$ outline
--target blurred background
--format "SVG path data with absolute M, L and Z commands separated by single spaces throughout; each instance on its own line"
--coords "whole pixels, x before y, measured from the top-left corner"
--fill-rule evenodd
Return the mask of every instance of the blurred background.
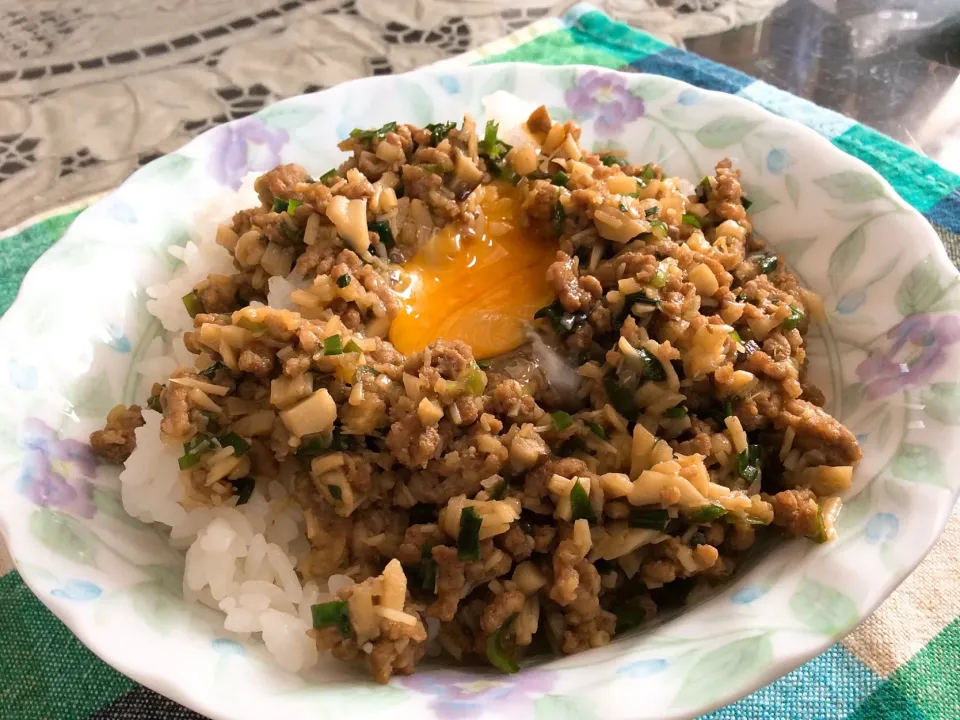
M 0 202 L 6 209 L 3 226 L 113 187 L 137 168 L 215 124 L 247 115 L 278 99 L 359 77 L 402 72 L 449 57 L 545 18 L 559 16 L 574 3 L 549 0 L 207 0 L 0 0 Z M 596 0 L 592 3 L 618 19 L 861 121 L 928 155 L 958 173 L 960 165 L 960 0 Z

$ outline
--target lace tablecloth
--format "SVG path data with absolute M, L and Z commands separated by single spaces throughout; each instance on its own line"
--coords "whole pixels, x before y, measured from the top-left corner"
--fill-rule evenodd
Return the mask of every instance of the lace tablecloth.
M 573 2 L 552 0 L 351 0 L 154 0 L 0 0 L 0 203 L 6 209 L 0 229 L 50 208 L 115 186 L 138 167 L 218 123 L 250 114 L 278 99 L 331 86 L 357 77 L 404 72 L 466 51 L 545 17 L 562 14 Z M 737 24 L 756 21 L 784 0 L 607 0 L 598 4 L 613 16 L 672 40 L 723 31 Z

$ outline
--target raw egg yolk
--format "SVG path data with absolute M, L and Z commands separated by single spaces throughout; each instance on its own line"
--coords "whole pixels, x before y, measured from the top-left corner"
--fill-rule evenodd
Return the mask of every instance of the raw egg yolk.
M 400 291 L 404 309 L 391 322 L 390 339 L 400 352 L 408 355 L 439 339 L 462 341 L 470 345 L 477 359 L 489 358 L 512 350 L 524 343 L 528 324 L 538 309 L 553 302 L 554 295 L 546 280 L 547 269 L 555 259 L 557 244 L 554 240 L 541 237 L 531 228 L 521 226 L 521 200 L 517 189 L 503 182 L 483 188 L 484 196 L 480 202 L 485 220 L 481 233 L 467 233 L 459 223 L 445 227 L 426 243 L 404 267 L 408 285 Z

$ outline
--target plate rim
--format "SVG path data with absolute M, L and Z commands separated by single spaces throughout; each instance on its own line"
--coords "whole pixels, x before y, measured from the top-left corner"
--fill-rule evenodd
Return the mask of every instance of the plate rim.
M 80 214 L 79 220 L 92 208 L 100 207 L 125 187 L 136 184 L 139 176 L 165 157 L 208 144 L 210 134 L 286 105 L 295 106 L 306 97 L 316 97 L 332 91 L 348 94 L 359 86 L 387 84 L 411 77 L 429 76 L 495 75 L 515 67 L 547 74 L 597 72 L 630 78 L 655 77 L 683 89 L 693 90 L 734 106 L 741 112 L 771 121 L 821 147 L 824 155 L 833 155 L 880 182 L 886 193 L 900 200 L 912 223 L 922 222 L 925 248 L 929 248 L 937 268 L 958 280 L 960 272 L 951 262 L 944 246 L 929 220 L 899 194 L 881 174 L 867 163 L 836 146 L 826 137 L 799 121 L 776 114 L 751 99 L 727 92 L 706 89 L 666 75 L 630 72 L 584 64 L 547 65 L 525 62 L 486 62 L 462 67 L 448 64 L 420 68 L 401 74 L 357 78 L 313 93 L 303 93 L 272 103 L 254 114 L 212 127 L 171 152 L 144 165 L 111 190 L 101 195 Z M 776 658 L 763 669 L 710 702 L 681 709 L 670 708 L 664 717 L 675 718 L 696 717 L 733 703 L 772 683 L 824 652 L 862 624 L 893 593 L 927 556 L 942 534 L 960 494 L 959 487 L 947 489 L 951 494 L 950 503 L 933 505 L 928 532 L 922 544 L 914 543 L 915 557 L 889 575 L 875 601 L 857 607 L 857 623 L 841 633 L 817 636 L 794 644 L 783 657 Z M 104 630 L 66 601 L 43 592 L 20 568 L 17 549 L 21 540 L 14 539 L 0 506 L 0 535 L 5 541 L 15 569 L 34 595 L 97 657 L 132 680 L 187 707 L 217 720 L 234 720 L 237 715 L 213 703 L 210 695 L 191 692 L 160 673 L 152 672 L 145 663 L 136 664 L 133 654 L 99 649 L 96 632 Z M 35 261 L 24 276 L 15 298 L 0 320 L 0 340 L 11 334 L 12 317 L 23 310 L 26 300 L 56 254 L 55 250 L 78 233 L 74 222 L 57 242 Z M 22 464 L 19 460 L 10 470 L 11 475 L 18 472 Z M 960 436 L 960 429 L 951 433 Z

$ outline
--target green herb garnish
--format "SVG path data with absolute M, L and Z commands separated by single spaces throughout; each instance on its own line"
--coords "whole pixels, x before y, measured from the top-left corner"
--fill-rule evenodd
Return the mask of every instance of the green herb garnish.
M 558 235 L 562 234 L 562 225 L 566 215 L 562 204 L 558 200 L 555 205 L 552 217 L 553 225 Z
M 368 224 L 369 230 L 377 234 L 381 243 L 382 243 L 387 250 L 392 249 L 395 245 L 395 240 L 389 224 L 387 221 L 376 221 Z
M 302 200 L 295 199 L 291 199 L 288 204 L 287 211 L 288 215 L 294 215 L 297 208 L 303 204 Z
M 234 448 L 234 455 L 241 456 L 248 452 L 251 447 L 249 443 L 236 433 L 231 431 L 219 437 L 218 442 L 224 447 L 229 446 Z
M 600 438 L 605 440 L 608 439 L 608 435 L 606 431 L 600 424 L 593 422 L 587 424 L 587 426 L 593 434 Z
M 552 183 L 557 186 L 562 187 L 567 187 L 569 181 L 569 177 L 567 173 L 563 171 L 559 171 L 552 176 Z
M 758 479 L 761 473 L 761 469 L 760 465 L 761 461 L 760 445 L 750 444 L 746 449 L 738 454 L 737 459 L 737 469 L 738 475 L 746 481 L 752 484 Z
M 351 138 L 363 140 L 371 140 L 383 138 L 389 132 L 395 131 L 397 127 L 396 121 L 391 121 L 376 129 L 367 129 L 355 128 L 350 133 Z
M 643 370 L 643 374 L 646 379 L 653 381 L 666 381 L 666 375 L 665 370 L 660 360 L 652 353 L 644 348 L 639 348 L 638 353 L 642 362 Z
M 200 462 L 201 456 L 204 452 L 212 447 L 212 443 L 208 438 L 198 435 L 183 445 L 185 455 L 178 459 L 178 465 L 181 470 L 185 470 L 195 466 Z
M 719 504 L 709 504 L 692 511 L 687 517 L 688 521 L 695 524 L 701 524 L 710 522 L 726 514 L 727 510 Z
M 573 419 L 566 411 L 556 411 L 551 414 L 553 422 L 554 428 L 559 431 L 565 430 L 573 425 Z
M 632 305 L 637 303 L 654 307 L 659 308 L 660 304 L 660 300 L 656 298 L 649 298 L 644 291 L 639 291 L 635 293 L 631 293 L 625 296 L 625 307 L 631 307 Z
M 324 183 L 329 180 L 338 176 L 338 168 L 333 168 L 320 176 L 319 180 Z
M 255 480 L 251 477 L 245 477 L 231 481 L 237 498 L 237 506 L 246 504 L 251 498 L 255 485 Z
M 618 165 L 622 166 L 627 164 L 627 161 L 623 159 L 613 155 L 607 155 L 599 157 L 604 166 L 611 166 Z
M 509 626 L 509 622 L 503 625 L 494 633 L 486 638 L 486 653 L 491 665 L 505 673 L 511 674 L 519 672 L 519 666 L 515 660 L 507 654 L 503 647 L 503 638 Z
M 218 360 L 213 362 L 209 365 L 203 370 L 198 372 L 198 376 L 205 377 L 203 378 L 211 379 L 219 369 L 225 367 L 222 361 Z
M 286 211 L 288 207 L 289 203 L 287 200 L 280 198 L 275 198 L 273 204 L 273 211 L 278 213 Z
M 503 144 L 498 141 L 498 134 L 499 124 L 491 119 L 485 126 L 484 137 L 479 143 L 479 153 L 487 156 L 492 159 L 498 158 L 503 152 Z
M 443 123 L 439 123 L 429 124 L 424 127 L 431 132 L 431 137 L 430 142 L 431 146 L 436 147 L 450 132 L 456 128 L 456 122 L 447 122 Z
M 425 543 L 421 546 L 421 563 L 422 567 L 421 586 L 422 589 L 431 593 L 435 593 L 437 576 L 437 566 L 436 562 L 432 557 L 432 545 Z
M 357 344 L 355 340 L 351 339 L 343 348 L 344 352 L 351 353 L 358 353 L 362 352 L 361 347 Z
M 197 314 L 201 313 L 203 310 L 202 304 L 196 292 L 190 292 L 182 297 L 183 304 L 191 318 L 195 318 Z
M 340 334 L 335 334 L 323 339 L 324 355 L 327 356 L 341 355 L 343 353 L 342 340 Z
M 617 412 L 623 416 L 628 420 L 632 421 L 636 419 L 638 411 L 633 392 L 623 386 L 613 378 L 604 378 L 604 386 L 611 404 Z
M 488 369 L 490 366 L 490 362 L 487 360 L 477 360 L 476 363 L 477 367 L 478 367 L 484 370 Z
M 500 500 L 504 495 L 508 486 L 507 480 L 501 480 L 495 487 L 493 490 L 488 492 L 489 498 L 491 500 Z
M 783 329 L 790 330 L 797 328 L 804 317 L 804 312 L 794 304 L 790 305 L 791 310 L 790 314 L 782 324 Z
M 257 334 L 263 333 L 265 330 L 264 324 L 255 321 L 247 317 L 241 317 L 235 324 L 241 328 Z
M 327 488 L 331 496 L 334 500 L 338 501 L 342 500 L 342 488 L 337 485 L 327 485 Z
M 343 274 L 337 278 L 336 283 L 339 288 L 346 288 L 350 283 L 352 278 L 350 274 Z
M 473 507 L 462 508 L 457 545 L 458 551 L 457 556 L 459 561 L 476 561 L 480 559 L 479 536 L 482 519 Z
M 682 406 L 677 406 L 668 409 L 664 411 L 664 415 L 669 418 L 682 418 L 688 416 L 688 411 L 686 407 Z
M 595 513 L 591 504 L 588 494 L 579 481 L 575 481 L 570 491 L 571 517 L 573 521 L 580 519 L 595 520 Z
M 645 209 L 645 217 L 651 217 L 655 215 L 659 212 L 659 206 L 653 206 Z
M 699 229 L 701 228 L 701 224 L 699 218 L 695 215 L 687 213 L 683 213 L 681 217 L 682 223 L 692 226 Z
M 759 274 L 769 274 L 775 271 L 778 266 L 778 259 L 776 255 L 772 253 L 759 253 L 751 258 L 757 265 Z
M 314 629 L 334 626 L 338 627 L 342 636 L 346 638 L 352 634 L 350 625 L 348 600 L 336 600 L 328 602 L 312 605 L 311 610 Z
M 640 176 L 643 181 L 648 182 L 653 179 L 655 179 L 655 171 L 652 163 L 647 163 L 644 167 L 642 171 Z
M 669 512 L 665 509 L 632 509 L 628 517 L 628 525 L 633 528 L 648 529 L 662 531 L 665 529 L 670 519 Z

